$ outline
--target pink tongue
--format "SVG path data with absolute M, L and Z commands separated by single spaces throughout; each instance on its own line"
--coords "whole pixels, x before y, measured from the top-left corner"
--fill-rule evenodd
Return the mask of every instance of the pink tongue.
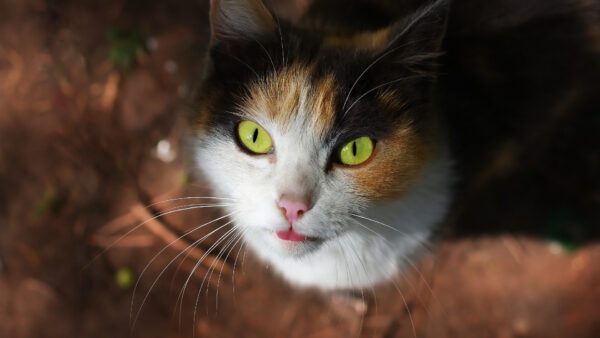
M 304 241 L 307 237 L 296 233 L 292 230 L 287 230 L 289 231 L 281 231 L 276 233 L 279 238 L 283 240 L 298 241 Z

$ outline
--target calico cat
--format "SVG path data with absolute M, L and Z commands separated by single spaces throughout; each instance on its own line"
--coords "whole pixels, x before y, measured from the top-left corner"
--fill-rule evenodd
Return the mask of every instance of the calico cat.
M 198 139 L 195 155 L 199 166 L 217 195 L 235 201 L 228 211 L 250 247 L 292 284 L 326 289 L 366 287 L 392 277 L 421 252 L 446 211 L 450 200 L 451 162 L 440 122 L 429 95 L 436 75 L 434 63 L 444 32 L 447 4 L 441 1 L 431 4 L 387 28 L 371 32 L 353 31 L 327 33 L 323 25 L 314 30 L 301 25 L 293 26 L 275 17 L 260 0 L 220 0 L 211 2 L 212 42 L 205 77 L 197 102 L 198 113 L 193 120 Z
M 468 103 L 472 92 L 464 88 L 464 73 L 454 73 L 462 64 L 454 58 L 460 51 L 460 31 L 468 26 L 469 15 L 452 17 L 473 4 L 467 0 L 451 7 L 448 1 L 330 1 L 316 1 L 294 22 L 277 17 L 261 0 L 211 0 L 210 15 L 212 34 L 205 74 L 196 99 L 192 123 L 195 133 L 194 156 L 197 164 L 217 195 L 232 201 L 227 211 L 250 248 L 288 281 L 295 285 L 331 289 L 368 287 L 393 277 L 407 267 L 424 251 L 449 209 L 454 178 L 449 136 L 456 125 L 469 124 L 469 119 L 455 112 L 457 97 Z M 508 18 L 486 21 L 471 20 L 491 32 L 498 32 L 539 17 L 531 13 L 552 13 L 553 5 L 547 5 L 537 12 L 526 6 L 512 4 L 516 8 L 525 9 Z M 498 1 L 492 6 L 502 12 L 509 1 Z

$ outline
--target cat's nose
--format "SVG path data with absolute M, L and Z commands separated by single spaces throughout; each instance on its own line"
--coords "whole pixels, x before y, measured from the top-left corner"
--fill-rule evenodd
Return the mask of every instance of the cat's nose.
M 304 213 L 308 210 L 307 203 L 301 201 L 289 199 L 284 199 L 279 200 L 278 206 L 283 209 L 283 211 L 288 221 L 291 225 Z

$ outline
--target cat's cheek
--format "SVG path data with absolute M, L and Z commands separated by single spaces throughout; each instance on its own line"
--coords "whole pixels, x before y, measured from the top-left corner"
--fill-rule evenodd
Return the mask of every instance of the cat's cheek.
M 378 142 L 377 147 L 372 159 L 364 165 L 353 168 L 349 168 L 345 171 L 352 181 L 354 188 L 360 196 L 373 200 L 386 200 L 402 198 L 419 180 L 421 172 L 435 155 L 434 147 L 431 142 L 410 130 L 402 129 L 389 138 Z

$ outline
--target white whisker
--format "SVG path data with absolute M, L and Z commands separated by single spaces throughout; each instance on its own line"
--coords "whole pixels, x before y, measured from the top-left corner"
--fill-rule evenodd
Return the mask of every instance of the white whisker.
M 193 206 L 189 207 L 181 208 L 160 213 L 155 216 L 148 219 L 138 224 L 124 234 L 118 238 L 112 243 L 106 247 L 99 253 L 92 258 L 89 263 L 88 263 L 81 269 L 83 270 L 85 269 L 100 257 L 126 237 L 141 227 L 150 222 L 156 219 L 167 215 L 185 211 L 197 209 L 216 207 L 220 207 L 223 205 L 212 205 L 208 206 Z
M 383 87 L 397 82 L 423 77 L 423 75 L 416 75 L 412 76 L 408 76 L 389 81 L 375 87 L 367 91 L 357 98 L 344 112 L 342 116 L 345 116 L 352 108 L 355 105 L 363 98 L 367 95 L 374 91 Z
M 232 283 L 232 294 L 234 298 L 234 302 L 235 300 L 235 276 L 236 266 L 239 256 L 240 252 L 244 249 L 247 244 L 247 242 L 243 240 L 242 244 L 238 250 L 238 251 L 234 260 L 234 264 L 233 264 L 231 281 Z M 244 230 L 242 230 L 242 235 L 244 232 Z
M 359 329 L 356 335 L 358 338 L 361 335 L 364 323 L 365 315 L 366 317 L 366 312 L 361 315 L 360 325 L 359 323 Z M 356 252 L 355 250 L 350 250 L 354 255 L 359 263 L 360 264 L 361 264 L 365 274 L 364 278 L 366 279 L 367 277 L 365 267 L 360 260 L 359 256 Z M 363 289 L 361 286 L 359 289 L 361 294 L 361 298 L 364 304 L 366 305 L 366 303 Z M 352 247 L 353 242 L 349 240 L 352 238 L 347 238 L 350 243 L 349 247 Z M 354 264 L 352 265 L 357 269 L 358 269 L 358 265 Z M 372 285 L 370 288 L 374 295 L 374 291 Z
M 157 283 L 160 278 L 164 273 L 169 266 L 189 248 L 201 242 L 219 230 L 233 222 L 231 220 L 215 229 L 209 233 L 198 240 L 193 242 L 190 246 L 178 254 L 163 268 L 150 287 L 148 291 L 145 295 L 143 299 L 132 323 L 132 331 L 141 313 L 141 311 L 151 291 Z M 142 278 L 138 278 L 134 288 L 132 299 L 132 303 L 130 313 L 130 322 L 133 313 L 133 309 L 135 294 L 135 290 L 137 289 L 139 282 Z M 221 217 L 220 219 L 229 216 L 234 213 Z M 186 234 L 188 234 L 198 229 L 194 229 Z M 150 266 L 147 265 L 142 273 Z M 161 252 L 167 249 L 164 247 Z M 173 242 L 169 244 L 169 246 L 173 244 Z M 214 220 L 210 222 L 214 222 Z
M 195 326 L 197 315 L 197 308 L 200 296 L 205 282 L 208 280 L 206 290 L 206 294 L 208 294 L 209 283 L 212 278 L 214 269 L 216 266 L 215 264 L 219 261 L 222 255 L 236 238 L 241 237 L 233 232 L 231 234 L 223 237 L 230 237 L 220 250 L 215 259 L 211 264 L 205 274 L 202 281 L 197 293 L 194 305 L 193 317 L 193 337 L 195 337 Z M 224 267 L 226 261 L 222 259 L 222 267 Z M 206 310 L 208 314 L 208 302 L 206 302 Z M 218 294 L 218 285 L 217 287 L 217 296 Z M 235 228 L 230 229 L 235 231 Z M 210 271 L 210 277 L 209 275 Z M 183 297 L 182 300 L 183 303 Z
M 221 256 L 229 246 L 235 239 L 239 237 L 235 232 L 235 227 L 229 231 L 221 237 L 223 240 L 228 237 L 227 241 L 219 251 L 216 257 L 210 265 L 204 274 L 200 286 L 196 295 L 196 299 L 194 303 L 194 311 L 192 317 L 194 323 L 194 327 L 195 328 L 197 309 L 198 311 L 198 302 L 205 282 L 208 281 L 206 285 L 206 293 L 208 296 L 208 286 L 212 277 L 215 265 L 221 258 Z M 208 302 L 206 302 L 206 311 L 208 314 Z M 206 277 L 210 271 L 210 276 L 207 281 Z M 222 261 L 222 267 L 226 266 L 225 265 L 225 261 Z M 180 304 L 183 304 L 183 293 L 182 296 Z M 193 336 L 195 337 L 196 330 L 194 329 Z M 180 308 L 180 316 L 182 310 Z
M 155 202 L 144 207 L 146 208 L 150 208 L 154 206 L 170 202 L 183 200 L 198 199 L 222 200 L 231 201 L 235 201 L 235 199 L 231 198 L 220 197 L 208 196 L 189 196 L 185 197 L 182 197 L 169 199 Z
M 181 319 L 183 303 L 183 300 L 187 286 L 192 277 L 196 270 L 200 265 L 216 247 L 228 237 L 235 231 L 235 227 L 232 227 L 214 243 L 209 248 L 197 262 L 189 274 L 183 285 L 178 297 L 181 301 L 180 300 L 179 313 L 179 324 L 181 328 Z M 176 304 L 177 307 L 177 301 Z
M 356 243 L 353 239 L 353 238 L 349 237 L 348 239 L 351 243 L 350 248 L 352 248 L 352 251 L 360 264 L 366 277 L 368 275 L 367 268 L 366 270 L 366 265 L 361 255 L 358 254 L 356 248 L 357 247 Z M 373 286 L 372 285 L 369 287 L 372 295 L 373 295 L 375 304 L 375 312 L 377 313 L 378 311 L 377 298 L 375 290 Z
M 240 59 L 230 54 L 222 52 L 218 50 L 215 50 L 218 52 L 225 55 L 230 57 L 237 61 L 248 68 L 249 69 L 255 74 L 257 78 L 260 78 L 260 76 L 258 72 L 252 67 L 248 64 Z
M 216 289 L 215 302 L 215 312 L 219 311 L 218 310 L 218 301 L 219 287 L 222 274 L 224 266 L 224 263 L 221 267 L 217 281 Z M 227 254 L 224 259 L 224 262 L 228 262 L 227 261 L 231 253 L 234 249 L 237 244 L 243 239 L 241 234 L 239 235 L 235 243 L 232 246 L 230 250 Z M 241 244 L 240 247 L 241 249 Z
M 205 226 L 230 216 L 235 213 L 231 213 L 226 215 L 219 217 L 209 222 L 207 222 L 199 226 L 195 227 L 182 235 L 165 246 L 156 254 L 153 257 L 145 266 L 142 271 L 139 275 L 137 280 L 134 286 L 132 296 L 132 302 L 130 312 L 130 321 L 132 316 L 133 306 L 133 302 L 135 298 L 136 291 L 138 287 L 139 283 L 143 276 L 146 271 L 157 258 L 165 251 L 173 245 L 173 244 L 187 236 Z M 183 251 L 175 257 L 175 259 L 185 252 L 187 249 L 192 247 L 192 244 Z M 198 242 L 199 241 L 195 241 L 194 243 Z M 171 264 L 169 263 L 167 267 Z
M 404 46 L 400 46 L 391 49 L 379 56 L 364 69 L 353 83 L 353 84 L 348 92 L 343 104 L 342 109 L 344 109 L 348 101 L 353 90 L 359 81 L 369 69 L 379 62 L 382 59 L 386 56 Z
M 271 64 L 273 71 L 274 75 L 276 72 L 276 68 L 275 66 L 272 58 L 268 51 L 260 41 L 255 38 L 252 39 L 260 46 L 267 56 Z
M 357 217 L 374 223 L 383 226 L 400 234 L 410 239 L 415 241 L 419 244 L 425 248 L 431 251 L 432 250 L 428 244 L 417 238 L 412 234 L 402 231 L 394 227 L 374 219 L 369 218 L 361 215 L 355 214 L 351 214 L 351 216 Z M 389 240 L 385 238 L 375 231 L 369 228 L 358 222 L 358 224 L 372 232 L 381 238 L 389 242 Z
M 280 39 L 282 56 L 282 62 L 285 68 L 287 65 L 287 61 L 285 57 L 285 52 L 283 40 L 283 36 L 282 34 L 280 22 L 279 18 L 276 17 L 278 31 Z

